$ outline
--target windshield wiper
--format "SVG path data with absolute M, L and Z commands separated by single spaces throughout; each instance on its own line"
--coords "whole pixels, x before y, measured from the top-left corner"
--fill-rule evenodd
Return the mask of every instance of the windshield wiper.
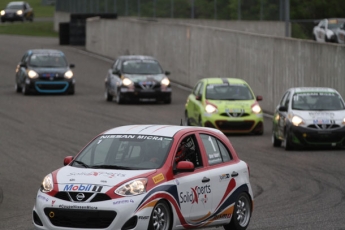
M 75 162 L 85 167 L 85 168 L 89 168 L 90 166 L 81 161 L 77 160 L 73 161 Z
M 95 168 L 110 169 L 122 169 L 129 170 L 133 168 L 124 166 L 113 165 L 94 165 L 89 167 Z

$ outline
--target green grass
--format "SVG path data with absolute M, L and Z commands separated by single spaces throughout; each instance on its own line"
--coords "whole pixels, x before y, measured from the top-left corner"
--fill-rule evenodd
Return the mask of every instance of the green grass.
M 27 1 L 33 9 L 35 18 L 34 17 L 34 22 L 14 22 L 12 23 L 8 22 L 0 24 L 0 34 L 22 35 L 35 36 L 54 37 L 58 37 L 58 33 L 54 31 L 54 24 L 53 19 L 55 8 L 55 6 L 46 6 L 42 5 L 42 0 L 27 0 Z M 7 0 L 0 0 L 0 9 L 4 9 L 6 5 L 11 1 Z M 52 21 L 39 21 L 39 18 L 52 18 Z
M 24 35 L 33 36 L 56 37 L 58 37 L 58 32 L 55 32 L 53 28 L 54 28 L 53 21 L 50 22 L 40 21 L 37 22 L 15 22 L 11 23 L 7 22 L 0 25 L 0 34 Z

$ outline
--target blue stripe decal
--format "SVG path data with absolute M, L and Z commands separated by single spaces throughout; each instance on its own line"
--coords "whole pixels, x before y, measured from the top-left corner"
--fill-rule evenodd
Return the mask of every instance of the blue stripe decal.
M 68 87 L 68 82 L 35 82 L 35 88 L 38 92 L 43 93 L 62 93 L 66 91 Z M 64 88 L 63 89 L 55 90 L 44 90 L 40 89 L 37 85 L 39 84 L 44 85 L 64 85 Z

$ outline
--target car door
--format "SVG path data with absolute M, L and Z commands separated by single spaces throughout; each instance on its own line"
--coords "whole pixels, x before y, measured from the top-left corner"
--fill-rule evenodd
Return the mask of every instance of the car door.
M 114 94 L 116 90 L 116 85 L 117 79 L 115 74 L 114 73 L 115 69 L 116 71 L 116 66 L 118 62 L 118 60 L 115 60 L 113 64 L 112 64 L 108 70 L 106 78 L 106 85 L 108 89 L 111 94 Z
M 211 212 L 212 206 L 212 189 L 213 189 L 210 183 L 210 177 L 209 172 L 204 169 L 204 165 L 196 137 L 193 133 L 182 137 L 179 143 L 179 147 L 176 152 L 174 160 L 174 168 L 179 161 L 189 161 L 193 163 L 195 168 L 193 172 L 181 172 L 174 175 L 177 186 L 180 208 L 183 217 L 189 225 L 198 225 L 208 218 Z
M 201 150 L 205 153 L 207 161 L 209 184 L 211 192 L 212 198 L 212 210 L 210 214 L 211 219 L 215 225 L 220 223 L 218 222 L 228 223 L 233 210 L 227 206 L 232 205 L 226 201 L 231 193 L 238 187 L 246 183 L 241 176 L 248 169 L 241 164 L 235 163 L 236 162 L 231 163 L 233 159 L 231 152 L 221 140 L 214 136 L 206 133 L 200 133 L 201 145 Z
M 288 110 L 290 102 L 291 92 L 289 91 L 287 91 L 283 97 L 277 109 L 278 119 L 277 127 L 278 135 L 280 138 L 284 138 L 286 125 L 287 121 Z
M 25 53 L 22 58 L 20 62 L 18 63 L 16 71 L 16 79 L 19 84 L 23 84 L 25 80 L 27 67 L 28 63 L 29 55 L 28 53 Z

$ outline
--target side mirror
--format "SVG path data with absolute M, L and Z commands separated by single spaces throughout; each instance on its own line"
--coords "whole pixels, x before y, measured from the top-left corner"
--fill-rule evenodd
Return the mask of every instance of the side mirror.
M 27 65 L 24 63 L 20 63 L 19 66 L 22 67 L 27 68 Z
M 195 168 L 193 163 L 188 161 L 182 161 L 178 162 L 178 163 L 176 167 L 176 172 L 193 172 Z
M 201 100 L 202 96 L 200 95 L 196 95 L 195 99 L 197 100 Z
M 111 72 L 115 75 L 119 75 L 120 77 L 120 71 L 118 70 L 114 70 Z
M 69 66 L 70 68 L 74 68 L 76 66 L 74 64 L 70 64 Z
M 165 75 L 168 75 L 166 76 L 170 75 L 170 71 L 165 71 Z
M 256 96 L 256 100 L 258 101 L 262 101 L 263 99 L 263 97 L 261 96 Z
M 72 162 L 72 161 L 74 157 L 72 156 L 68 156 L 64 158 L 64 163 L 63 161 L 64 166 L 65 166 Z
M 280 106 L 278 109 L 278 111 L 283 112 L 287 112 L 287 110 L 288 110 L 286 106 Z

